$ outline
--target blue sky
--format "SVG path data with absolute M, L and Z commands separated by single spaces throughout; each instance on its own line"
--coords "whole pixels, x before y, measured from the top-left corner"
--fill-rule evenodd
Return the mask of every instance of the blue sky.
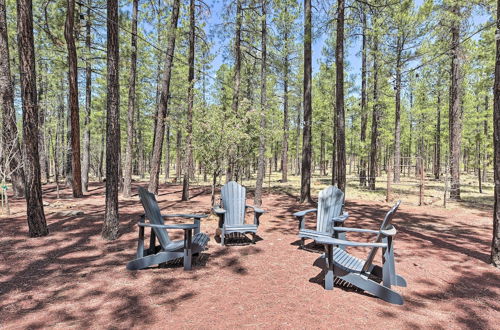
M 356 74 L 356 81 L 358 81 L 361 64 L 361 60 L 359 52 L 361 47 L 361 42 L 360 37 L 349 41 L 346 51 L 346 60 L 349 66 L 349 71 L 345 74 Z M 223 0 L 206 0 L 207 4 L 211 7 L 211 15 L 208 19 L 207 30 L 212 31 L 216 25 L 222 24 L 222 14 L 224 10 L 223 5 Z M 318 70 L 322 57 L 322 51 L 327 35 L 325 34 L 315 36 L 312 52 L 313 58 L 313 74 Z M 225 40 L 217 37 L 214 41 L 217 46 L 212 50 L 216 56 L 212 64 L 212 70 L 216 71 L 219 66 L 224 62 L 222 54 L 225 48 L 227 50 L 230 45 L 231 40 Z M 474 13 L 472 20 L 472 25 L 471 30 L 474 30 L 474 26 L 480 25 L 488 20 L 489 16 L 482 13 Z M 423 0 L 415 0 L 416 5 L 419 6 L 422 4 Z M 296 24 L 302 24 L 303 20 L 301 17 Z M 303 0 L 297 0 L 302 4 Z M 317 0 L 313 0 L 313 6 Z M 313 8 L 313 15 L 315 14 L 315 10 Z

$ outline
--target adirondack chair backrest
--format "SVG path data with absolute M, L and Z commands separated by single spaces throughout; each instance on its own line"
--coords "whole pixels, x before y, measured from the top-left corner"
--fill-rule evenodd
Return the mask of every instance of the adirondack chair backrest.
M 317 231 L 323 232 L 327 232 L 331 233 L 333 230 L 330 222 L 333 217 L 338 217 L 341 213 L 344 200 L 344 193 L 339 189 L 335 186 L 329 186 L 323 190 L 319 193 L 317 213 Z
M 236 182 L 230 181 L 223 186 L 221 190 L 222 201 L 223 207 L 226 211 L 224 218 L 224 223 L 230 225 L 244 224 L 245 214 L 246 189 L 242 186 Z
M 392 221 L 393 217 L 397 210 L 401 202 L 402 201 L 398 201 L 387 213 L 381 225 L 380 230 L 381 231 L 390 229 L 392 226 Z M 378 250 L 378 247 L 373 247 L 371 250 L 369 255 L 365 262 L 363 269 L 363 271 L 368 271 L 368 270 L 371 265 Z M 376 237 L 375 242 L 378 243 L 382 240 L 382 234 L 379 232 Z
M 153 224 L 163 225 L 164 223 L 159 206 L 154 195 L 145 189 L 140 186 L 139 193 L 140 199 L 144 209 L 146 217 Z M 171 242 L 165 229 L 157 228 L 153 228 L 154 232 L 158 239 L 163 248 Z

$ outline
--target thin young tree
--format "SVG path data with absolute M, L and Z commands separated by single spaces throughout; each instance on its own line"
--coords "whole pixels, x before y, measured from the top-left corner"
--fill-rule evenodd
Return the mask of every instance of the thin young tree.
M 380 115 L 379 92 L 379 80 L 378 82 L 379 70 L 378 37 L 376 34 L 373 38 L 373 108 L 372 115 L 371 138 L 371 146 L 370 153 L 369 170 L 368 174 L 369 176 L 368 181 L 370 190 L 375 190 L 375 186 L 377 171 L 377 154 L 379 143 L 379 124 L 381 113 Z
M 190 22 L 189 38 L 188 73 L 188 104 L 187 113 L 186 130 L 187 134 L 186 141 L 187 148 L 185 156 L 185 161 L 183 179 L 183 183 L 182 200 L 185 201 L 189 200 L 189 188 L 190 174 L 192 166 L 192 157 L 193 149 L 192 142 L 193 120 L 194 90 L 195 74 L 194 75 L 195 57 L 195 31 L 196 27 L 195 22 L 195 0 L 190 0 L 189 12 Z
M 43 205 L 38 147 L 38 111 L 36 81 L 35 56 L 33 28 L 33 21 L 32 4 L 31 0 L 17 0 L 17 35 L 19 59 L 19 66 L 21 86 L 21 94 L 23 114 L 23 134 L 25 181 L 25 191 L 27 210 L 27 217 L 30 237 L 36 237 L 48 235 L 49 231 L 46 222 Z
M 304 0 L 304 62 L 303 113 L 303 140 L 301 172 L 301 186 L 300 203 L 312 201 L 310 188 L 311 182 L 311 170 L 312 140 L 311 125 L 312 117 L 312 25 L 311 0 Z
M 119 61 L 118 0 L 107 0 L 107 94 L 106 105 L 107 109 L 106 128 L 106 189 L 105 216 L 102 231 L 102 238 L 109 240 L 113 240 L 118 237 L 119 221 L 118 203 L 119 183 L 119 175 L 118 171 L 119 163 L 120 134 L 119 125 L 119 108 L 120 104 L 119 91 Z
M 364 4 L 361 5 L 362 15 L 362 51 L 361 78 L 362 82 L 361 89 L 361 130 L 360 134 L 361 150 L 359 177 L 361 187 L 365 187 L 367 182 L 366 178 L 367 176 L 367 160 L 365 142 L 366 144 L 366 136 L 368 119 L 367 100 L 367 19 L 366 8 Z
M 69 89 L 68 102 L 70 109 L 70 116 L 71 154 L 72 184 L 73 197 L 78 198 L 83 197 L 82 188 L 81 171 L 80 148 L 80 134 L 78 90 L 78 64 L 76 48 L 74 36 L 75 0 L 67 0 L 67 9 L 64 33 L 67 46 L 68 56 L 68 81 Z
M 168 106 L 170 90 L 170 85 L 172 66 L 174 59 L 174 55 L 178 22 L 180 5 L 180 0 L 174 0 L 173 4 L 167 45 L 166 58 L 164 70 L 162 77 L 160 99 L 158 106 L 157 117 L 157 122 L 155 132 L 155 136 L 151 161 L 150 180 L 148 189 L 151 193 L 158 194 L 159 179 L 159 175 L 161 163 L 161 158 L 165 129 L 165 120 L 168 114 Z
M 267 97 L 267 19 L 266 9 L 267 5 L 267 0 L 261 0 L 261 81 L 260 112 L 260 126 L 261 132 L 259 136 L 258 164 L 254 202 L 256 206 L 261 206 L 262 202 L 262 191 L 266 165 L 265 158 L 265 144 L 266 140 L 265 137 L 266 119 Z
M 7 28 L 6 4 L 5 0 L 0 0 L 0 104 L 2 120 L 2 126 L 1 147 L 4 151 L 12 149 L 10 160 L 8 164 L 11 169 L 7 169 L 11 177 L 14 194 L 17 198 L 24 195 L 24 171 L 22 167 L 22 155 L 19 143 L 14 104 L 14 91 L 10 65 L 10 59 Z
M 495 72 L 493 94 L 494 92 L 494 116 L 493 125 L 494 131 L 493 135 L 494 139 L 494 180 L 495 178 L 494 195 L 493 230 L 493 236 L 491 246 L 491 263 L 496 267 L 500 267 L 500 39 L 496 38 L 496 45 Z M 500 34 L 500 0 L 497 0 L 496 34 Z
M 125 156 L 124 172 L 123 195 L 125 197 L 130 197 L 131 193 L 132 167 L 133 142 L 134 140 L 134 124 L 136 108 L 136 101 L 137 59 L 137 31 L 138 9 L 139 0 L 133 0 L 132 26 L 131 41 L 130 70 L 129 82 L 128 99 L 127 126 L 127 140 Z

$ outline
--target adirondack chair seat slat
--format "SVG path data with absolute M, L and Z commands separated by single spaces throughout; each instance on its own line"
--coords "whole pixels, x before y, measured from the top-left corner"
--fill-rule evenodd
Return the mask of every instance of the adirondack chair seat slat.
M 335 186 L 330 186 L 319 192 L 318 204 L 318 208 L 300 211 L 293 214 L 299 222 L 299 237 L 301 240 L 301 247 L 304 248 L 305 244 L 305 239 L 310 239 L 315 240 L 322 237 L 329 238 L 329 237 L 344 238 L 345 234 L 340 232 L 340 233 L 333 230 L 333 226 L 341 226 L 348 217 L 347 211 L 342 214 L 344 199 L 344 193 Z M 316 229 L 305 229 L 305 217 L 307 214 L 316 212 Z
M 213 209 L 214 213 L 219 217 L 219 226 L 221 242 L 221 246 L 225 244 L 225 235 L 233 233 L 252 233 L 252 242 L 255 243 L 255 237 L 259 224 L 259 218 L 265 211 L 257 207 L 246 204 L 246 189 L 236 182 L 230 181 L 221 188 L 221 199 L 222 205 L 215 206 Z M 245 223 L 245 211 L 248 207 L 254 210 L 254 224 L 249 224 Z
M 136 270 L 145 268 L 179 258 L 184 258 L 184 269 L 187 270 L 191 269 L 192 263 L 192 255 L 197 254 L 206 249 L 209 238 L 206 234 L 200 232 L 200 219 L 206 217 L 206 215 L 192 214 L 173 214 L 169 215 L 161 214 L 160 209 L 154 195 L 141 187 L 139 190 L 140 199 L 146 213 L 141 216 L 139 224 L 139 237 L 136 258 L 127 264 L 127 269 L 132 270 Z M 165 224 L 163 218 L 193 218 L 195 223 L 189 224 Z M 184 239 L 172 241 L 168 235 L 168 229 L 176 229 L 184 231 Z M 144 232 L 145 228 L 151 228 L 150 245 L 148 249 L 144 249 Z M 161 245 L 156 246 L 157 239 Z M 147 218 L 151 223 L 144 222 Z
M 376 233 L 377 236 L 374 242 L 355 242 L 329 237 L 318 237 L 315 242 L 325 245 L 326 253 L 319 258 L 314 265 L 320 264 L 326 269 L 325 282 L 325 289 L 329 290 L 333 289 L 335 278 L 339 278 L 390 303 L 402 305 L 404 301 L 401 295 L 395 291 L 391 289 L 391 285 L 406 287 L 406 280 L 396 273 L 393 246 L 393 238 L 397 231 L 391 223 L 392 219 L 400 204 L 399 200 L 386 215 L 378 231 L 355 228 L 334 227 L 335 231 L 349 232 Z M 365 261 L 348 253 L 344 248 L 345 246 L 362 247 L 371 247 L 371 251 Z M 382 267 L 373 264 L 373 260 L 379 248 L 382 248 Z M 382 278 L 382 283 L 377 282 L 370 278 L 370 275 L 375 275 Z

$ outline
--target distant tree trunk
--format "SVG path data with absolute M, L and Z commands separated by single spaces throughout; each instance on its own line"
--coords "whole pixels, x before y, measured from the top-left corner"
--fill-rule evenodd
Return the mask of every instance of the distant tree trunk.
M 396 183 L 400 182 L 401 155 L 401 124 L 400 120 L 401 112 L 401 56 L 403 51 L 403 47 L 400 35 L 398 36 L 396 50 L 397 54 L 396 61 L 395 102 L 395 121 L 394 144 L 394 174 L 393 181 Z
M 235 54 L 234 73 L 234 82 L 232 100 L 232 104 L 231 108 L 233 113 L 237 114 L 239 106 L 240 95 L 241 73 L 241 34 L 243 17 L 241 0 L 236 0 L 236 18 L 235 39 L 234 50 Z M 228 164 L 226 172 L 226 182 L 233 180 L 235 169 L 236 146 L 230 146 L 228 154 Z
M 119 226 L 118 198 L 119 186 L 119 172 L 118 174 L 120 142 L 119 119 L 119 108 L 120 104 L 119 93 L 119 56 L 118 5 L 118 0 L 107 0 L 107 109 L 106 142 L 106 200 L 104 225 L 102 229 L 102 238 L 112 240 L 117 239 Z
M 165 182 L 166 184 L 170 176 L 170 147 L 171 149 L 170 140 L 170 124 L 168 124 L 166 128 L 166 145 L 165 164 Z
M 74 36 L 75 0 L 67 0 L 67 11 L 64 32 L 68 53 L 68 70 L 69 92 L 69 97 L 68 102 L 70 109 L 71 135 L 71 156 L 72 178 L 72 185 L 73 197 L 78 198 L 83 197 L 81 177 L 80 148 L 80 135 L 78 89 L 78 79 L 77 56 Z
M 337 120 L 336 124 L 337 142 L 336 150 L 337 158 L 337 181 L 339 189 L 345 192 L 346 184 L 346 163 L 345 140 L 345 121 L 344 98 L 344 20 L 345 0 L 338 0 L 338 12 L 336 40 L 336 104 Z
M 181 152 L 182 146 L 182 131 L 180 127 L 179 126 L 177 130 L 176 141 L 176 178 L 177 182 L 179 182 L 182 175 L 182 150 Z
M 312 144 L 311 122 L 312 118 L 312 48 L 311 44 L 312 40 L 312 25 L 311 0 L 304 0 L 304 78 L 303 103 L 304 115 L 302 159 L 301 180 L 301 187 L 300 202 L 311 202 L 312 200 L 310 192 L 311 178 L 311 166 Z
M 435 145 L 434 168 L 434 176 L 436 180 L 439 180 L 440 176 L 440 170 L 441 148 L 441 97 L 440 92 L 438 89 L 437 102 L 437 116 L 435 136 Z
M 495 66 L 494 93 L 494 118 L 493 123 L 494 135 L 494 180 L 495 184 L 494 189 L 494 200 L 495 198 L 493 217 L 493 236 L 491 246 L 491 263 L 496 267 L 500 268 L 500 39 L 496 38 L 496 57 Z M 496 34 L 500 34 L 500 0 L 497 0 Z
M 165 129 L 165 120 L 168 114 L 168 106 L 170 90 L 171 71 L 174 58 L 175 45 L 176 39 L 176 33 L 178 21 L 180 4 L 180 0 L 174 0 L 173 3 L 171 20 L 169 30 L 166 59 L 162 81 L 162 86 L 160 100 L 158 107 L 156 131 L 155 136 L 151 163 L 150 180 L 148 189 L 151 193 L 158 194 L 159 175 L 161 164 L 161 154 L 163 146 L 163 142 Z
M 288 53 L 284 60 L 284 67 L 283 90 L 284 94 L 283 99 L 283 130 L 282 153 L 282 182 L 288 182 L 288 149 L 289 127 L 288 100 L 288 95 L 289 63 Z M 288 40 L 288 36 L 286 33 L 283 40 Z
M 369 186 L 370 190 L 375 190 L 375 185 L 377 173 L 377 163 L 378 141 L 378 127 L 380 116 L 379 102 L 378 77 L 378 38 L 374 36 L 373 45 L 373 76 L 374 74 L 373 83 L 373 109 L 372 118 L 371 141 L 370 159 L 369 168 Z
M 186 127 L 187 136 L 186 137 L 186 147 L 185 162 L 183 180 L 182 200 L 185 201 L 189 200 L 189 187 L 191 172 L 193 166 L 192 159 L 193 146 L 192 145 L 192 130 L 194 94 L 194 79 L 195 51 L 195 5 L 194 0 L 190 0 L 190 7 L 189 11 L 190 23 L 189 39 L 188 78 L 188 103 Z
M 17 32 L 20 70 L 21 92 L 23 115 L 23 140 L 24 148 L 25 190 L 27 209 L 27 217 L 30 237 L 36 237 L 48 235 L 48 229 L 44 213 L 42 197 L 39 156 L 38 151 L 38 111 L 36 82 L 35 55 L 33 29 L 33 23 L 32 4 L 31 0 L 17 0 Z
M 39 112 L 38 117 L 39 115 L 39 135 L 38 139 L 39 151 L 40 166 L 41 176 L 41 181 L 47 183 L 49 181 L 46 150 L 45 149 L 45 134 L 44 130 L 45 124 L 45 108 L 43 105 L 42 107 L 44 94 L 46 93 L 43 76 L 43 68 L 38 76 L 39 80 L 37 97 L 38 97 Z
M 136 82 L 137 76 L 136 72 L 137 64 L 137 30 L 138 8 L 139 0 L 133 0 L 132 28 L 131 41 L 130 73 L 129 80 L 127 125 L 127 140 L 125 156 L 124 172 L 123 193 L 123 197 L 130 197 L 131 193 L 132 167 L 133 142 L 134 138 L 134 120 L 136 108 Z
M 455 16 L 451 29 L 452 36 L 451 63 L 451 82 L 450 91 L 449 114 L 449 126 L 450 156 L 450 164 L 451 182 L 450 199 L 460 200 L 460 159 L 461 137 L 461 83 L 462 81 L 460 63 L 460 23 L 457 17 L 460 17 L 460 10 L 456 4 L 452 9 L 452 11 Z
M 261 3 L 262 16 L 261 21 L 261 87 L 260 110 L 260 122 L 261 134 L 259 134 L 259 144 L 258 167 L 255 192 L 254 197 L 254 202 L 256 206 L 261 206 L 262 202 L 262 189 L 265 173 L 266 164 L 265 163 L 265 138 L 266 118 L 265 113 L 267 106 L 267 86 L 266 82 L 267 78 L 267 25 L 266 0 L 262 0 Z
M 11 153 L 14 155 L 9 161 L 9 171 L 13 170 L 11 176 L 12 184 L 15 196 L 20 197 L 24 195 L 24 175 L 22 155 L 19 143 L 14 104 L 14 91 L 12 78 L 11 74 L 7 27 L 6 8 L 6 4 L 5 0 L 0 0 L 0 107 L 2 111 L 1 115 L 2 119 L 2 135 L 0 139 L 2 150 L 13 149 Z
M 366 187 L 366 169 L 367 165 L 366 156 L 366 149 L 365 144 L 368 118 L 367 105 L 367 94 L 366 90 L 367 80 L 367 57 L 366 53 L 367 43 L 367 19 L 364 6 L 363 5 L 362 24 L 362 59 L 361 76 L 362 80 L 361 93 L 361 124 L 360 141 L 362 146 L 361 151 L 359 177 L 361 187 Z
M 300 104 L 297 109 L 297 115 L 296 136 L 296 146 L 295 150 L 296 156 L 296 165 L 295 163 L 296 169 L 295 174 L 300 176 L 301 171 L 300 150 L 300 137 L 301 117 L 301 109 Z
M 90 123 L 92 95 L 92 78 L 91 55 L 91 24 L 92 26 L 91 12 L 92 0 L 87 0 L 86 25 L 86 32 L 85 45 L 87 52 L 87 56 L 85 70 L 85 83 L 86 87 L 85 108 L 84 128 L 83 143 L 82 168 L 82 189 L 84 193 L 88 191 L 90 163 Z

